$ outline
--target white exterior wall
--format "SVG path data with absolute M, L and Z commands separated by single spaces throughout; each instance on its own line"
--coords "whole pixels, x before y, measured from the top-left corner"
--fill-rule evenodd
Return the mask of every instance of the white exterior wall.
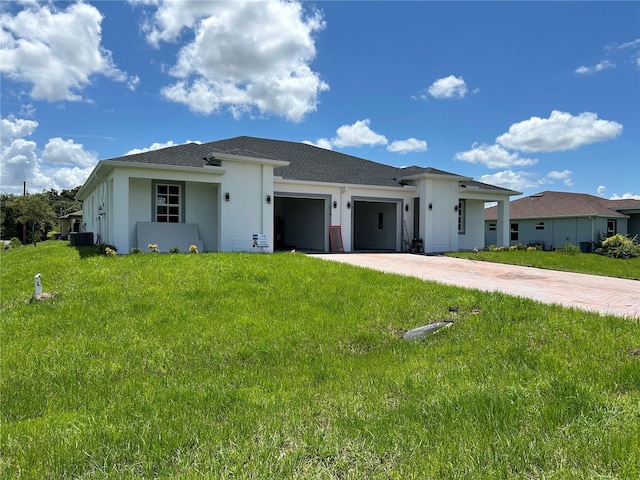
M 268 165 L 242 163 L 238 162 L 228 166 L 227 172 L 224 176 L 221 186 L 220 205 L 220 250 L 225 251 L 272 252 L 274 247 L 273 230 L 273 167 Z M 269 247 L 263 248 L 253 247 L 253 234 L 262 234 L 266 235 Z M 272 199 L 271 204 L 267 204 L 266 195 L 271 195 Z M 230 200 L 226 201 L 225 196 L 229 192 Z
M 104 180 L 98 184 L 92 193 L 83 203 L 83 215 L 81 229 L 82 232 L 93 232 L 93 243 L 100 241 L 100 243 L 113 243 L 110 239 L 108 230 L 111 219 L 108 214 L 109 210 L 109 180 Z
M 465 229 L 464 234 L 458 234 L 458 248 L 461 250 L 471 250 L 475 248 L 481 250 L 484 246 L 484 201 L 478 200 L 465 199 Z
M 420 220 L 420 234 L 424 241 L 425 252 L 429 253 L 434 252 L 454 251 L 458 250 L 457 211 L 453 208 L 459 203 L 458 181 L 436 181 L 432 179 L 421 179 L 419 190 L 425 201 L 420 203 L 421 207 Z M 430 203 L 433 209 L 427 208 Z
M 130 220 L 128 228 L 129 234 L 129 251 L 135 246 L 137 246 L 137 239 L 136 222 L 149 222 L 153 221 L 152 216 L 152 196 L 153 196 L 151 179 L 145 178 L 129 178 L 129 212 Z M 142 251 L 146 251 L 146 246 L 138 246 Z
M 203 243 L 204 251 L 218 251 L 219 239 L 218 224 L 220 197 L 220 184 L 214 184 L 189 182 L 185 184 L 185 223 L 194 223 L 198 225 L 199 238 Z

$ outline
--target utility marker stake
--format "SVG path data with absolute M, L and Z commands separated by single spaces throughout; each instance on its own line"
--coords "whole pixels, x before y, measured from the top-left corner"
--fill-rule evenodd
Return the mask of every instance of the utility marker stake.
M 35 298 L 39 298 L 42 294 L 42 292 L 41 273 L 40 275 L 39 273 L 34 276 L 34 286 Z

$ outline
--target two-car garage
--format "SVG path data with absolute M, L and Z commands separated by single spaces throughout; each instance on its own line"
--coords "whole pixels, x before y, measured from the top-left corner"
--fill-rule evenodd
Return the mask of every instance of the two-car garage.
M 329 226 L 345 222 L 332 221 L 332 211 L 337 213 L 338 203 L 332 204 L 331 195 L 303 196 L 282 193 L 275 195 L 274 212 L 274 227 L 275 249 L 282 250 L 318 251 L 323 252 L 330 251 Z M 401 247 L 401 231 L 400 226 L 402 211 L 402 201 L 352 197 L 346 204 L 346 213 L 348 217 L 349 228 L 342 227 L 343 233 L 353 232 L 348 243 L 352 244 L 351 251 L 399 251 Z

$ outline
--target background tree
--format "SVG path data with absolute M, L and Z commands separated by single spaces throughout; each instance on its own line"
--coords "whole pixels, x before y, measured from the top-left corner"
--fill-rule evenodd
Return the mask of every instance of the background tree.
M 31 194 L 25 197 L 6 193 L 0 194 L 0 238 L 8 239 L 15 237 L 19 238 L 26 242 L 23 238 L 23 227 L 27 221 L 30 234 L 30 241 L 45 239 L 47 231 L 59 230 L 60 222 L 59 217 L 82 209 L 82 204 L 74 199 L 80 186 L 67 190 L 63 190 L 59 193 L 54 189 L 40 193 Z M 42 215 L 34 222 L 24 219 L 31 218 L 30 212 L 38 212 Z M 34 198 L 40 198 L 49 206 L 51 211 L 46 211 L 38 206 L 41 202 Z M 30 201 L 19 199 L 31 197 Z M 34 237 L 34 226 L 37 233 Z
M 30 233 L 30 240 L 36 247 L 36 243 L 46 237 L 46 232 L 54 228 L 58 222 L 58 216 L 47 201 L 45 195 L 39 194 L 33 194 L 25 196 L 15 196 L 9 200 L 9 207 L 15 211 L 16 215 L 15 220 L 19 223 L 26 226 Z
M 16 220 L 17 214 L 13 204 L 13 200 L 16 196 L 12 194 L 4 194 L 0 194 L 0 220 L 2 224 L 0 231 L 1 239 L 10 239 L 14 237 L 22 238 L 22 225 Z

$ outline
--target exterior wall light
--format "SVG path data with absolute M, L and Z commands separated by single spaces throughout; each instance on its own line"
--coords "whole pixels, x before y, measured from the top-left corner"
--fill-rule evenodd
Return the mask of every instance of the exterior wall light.
M 347 209 L 350 209 L 351 207 L 351 203 L 349 200 L 347 203 Z
M 334 200 L 333 203 L 333 208 L 336 209 L 337 207 L 337 201 Z
M 454 211 L 457 212 L 459 208 L 457 204 L 454 206 Z
M 228 202 L 230 201 L 230 194 L 231 193 L 227 192 L 225 194 L 225 201 Z
M 267 195 L 266 198 L 266 202 L 267 204 L 271 204 L 271 195 Z
M 405 211 L 408 212 L 409 210 L 409 206 L 407 203 L 405 206 Z
M 430 210 L 434 209 L 433 208 L 433 204 L 431 203 L 429 203 L 428 208 Z

